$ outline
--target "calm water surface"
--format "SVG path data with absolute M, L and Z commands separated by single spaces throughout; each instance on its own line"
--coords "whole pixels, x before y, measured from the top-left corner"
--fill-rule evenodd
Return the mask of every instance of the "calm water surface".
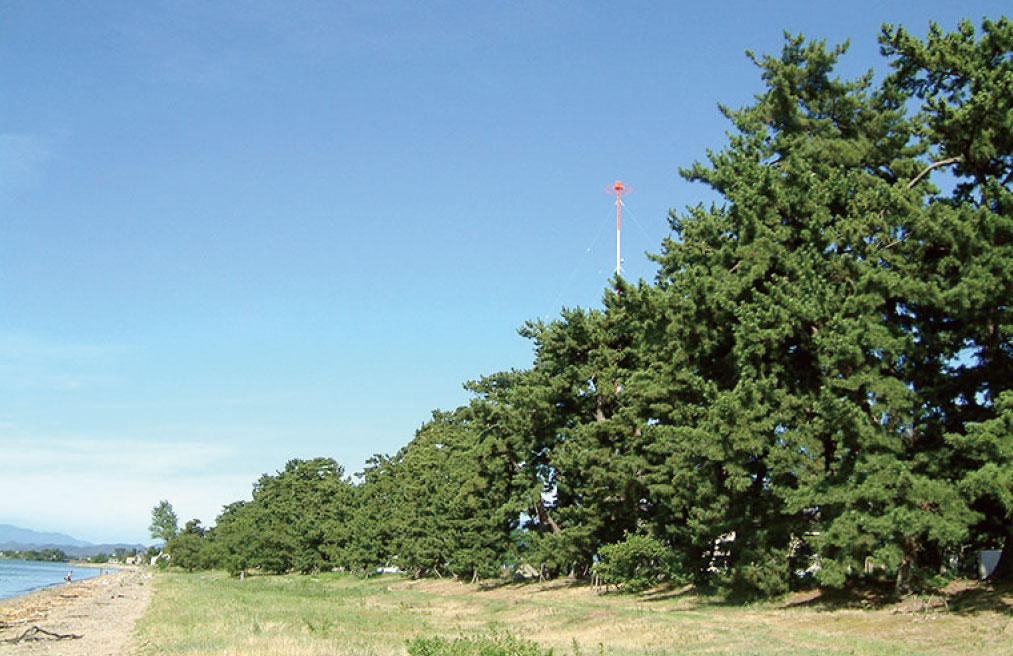
M 49 586 L 63 584 L 68 572 L 72 572 L 73 580 L 81 580 L 97 577 L 101 567 L 73 565 L 66 563 L 56 563 L 0 559 L 0 599 L 22 595 Z M 102 568 L 106 572 L 116 571 L 106 568 Z

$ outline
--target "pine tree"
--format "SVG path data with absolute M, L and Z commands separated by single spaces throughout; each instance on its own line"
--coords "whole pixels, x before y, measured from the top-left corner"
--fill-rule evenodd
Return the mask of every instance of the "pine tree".
M 955 32 L 946 33 L 933 23 L 924 43 L 902 28 L 884 27 L 881 39 L 883 54 L 892 57 L 893 75 L 886 81 L 912 94 L 923 103 L 916 120 L 934 161 L 908 184 L 923 185 L 930 171 L 944 168 L 952 174 L 953 191 L 933 194 L 923 219 L 907 237 L 903 248 L 921 263 L 921 282 L 907 317 L 918 347 L 909 362 L 910 378 L 923 402 L 924 437 L 915 447 L 923 469 L 936 475 L 961 480 L 981 520 L 973 527 L 971 544 L 989 547 L 1005 546 L 1004 554 L 1013 554 L 1013 536 L 1004 491 L 995 485 L 982 487 L 982 471 L 1001 472 L 1005 461 L 983 462 L 980 437 L 1003 411 L 996 403 L 1006 391 L 1013 389 L 1013 311 L 1009 305 L 1013 294 L 1013 91 L 1013 22 L 1005 17 L 997 21 L 983 20 L 980 39 L 970 21 L 962 21 Z M 1013 558 L 1006 556 L 996 576 L 1013 579 Z
M 874 90 L 870 73 L 850 83 L 831 76 L 835 62 L 846 50 L 790 36 L 780 57 L 755 58 L 768 89 L 754 105 L 737 111 L 723 110 L 738 130 L 725 150 L 684 172 L 687 178 L 707 183 L 724 197 L 724 205 L 695 208 L 672 223 L 681 240 L 669 240 L 659 258 L 661 283 L 672 319 L 660 358 L 673 366 L 658 372 L 670 381 L 670 415 L 656 431 L 671 444 L 670 470 L 679 483 L 673 487 L 697 495 L 672 504 L 684 515 L 699 567 L 711 566 L 719 556 L 734 587 L 771 593 L 786 589 L 800 544 L 815 549 L 822 561 L 821 580 L 838 585 L 870 557 L 897 573 L 901 588 L 921 555 L 940 553 L 965 537 L 966 509 L 954 488 L 915 458 L 909 444 L 922 439 L 921 401 L 906 376 L 906 364 L 917 344 L 904 304 L 919 283 L 920 259 L 897 247 L 924 216 L 923 190 L 909 182 L 924 166 L 917 158 L 927 149 L 912 138 L 915 128 L 904 116 L 905 91 L 894 84 Z

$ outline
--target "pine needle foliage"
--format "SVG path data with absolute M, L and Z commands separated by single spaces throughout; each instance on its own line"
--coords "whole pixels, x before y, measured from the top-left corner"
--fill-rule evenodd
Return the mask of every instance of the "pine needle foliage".
M 788 34 L 778 55 L 750 53 L 763 88 L 745 108 L 720 107 L 730 126 L 726 145 L 682 170 L 683 177 L 711 188 L 720 201 L 670 213 L 671 234 L 653 257 L 659 270 L 653 283 L 613 278 L 598 309 L 566 308 L 552 321 L 530 321 L 519 331 L 534 344 L 531 368 L 494 373 L 469 383 L 471 403 L 450 412 L 437 411 L 397 455 L 374 457 L 354 485 L 332 460 L 297 461 L 257 483 L 252 504 L 233 504 L 202 537 L 230 570 L 305 571 L 338 567 L 365 572 L 392 565 L 413 576 L 449 576 L 469 580 L 500 576 L 588 576 L 594 566 L 632 588 L 658 580 L 655 566 L 663 560 L 696 582 L 750 595 L 772 596 L 814 581 L 833 588 L 864 580 L 911 591 L 955 568 L 972 569 L 976 550 L 1007 547 L 996 577 L 1013 578 L 1013 186 L 1013 22 L 1006 18 L 974 26 L 965 20 L 951 33 L 932 23 L 924 40 L 899 27 L 884 26 L 879 41 L 889 71 L 842 80 L 834 70 L 849 48 Z

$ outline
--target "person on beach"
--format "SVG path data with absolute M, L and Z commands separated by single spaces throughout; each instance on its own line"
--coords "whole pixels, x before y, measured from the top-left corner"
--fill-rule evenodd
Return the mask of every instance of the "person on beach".
M 65 577 L 65 581 L 69 584 L 72 580 L 72 571 L 69 571 Z

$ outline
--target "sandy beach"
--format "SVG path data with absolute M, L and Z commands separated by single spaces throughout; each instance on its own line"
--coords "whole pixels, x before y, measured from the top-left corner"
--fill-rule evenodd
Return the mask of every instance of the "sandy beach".
M 42 655 L 67 656 L 121 656 L 133 653 L 136 649 L 133 632 L 134 624 L 147 607 L 151 592 L 151 575 L 142 570 L 128 569 L 95 578 L 49 588 L 24 596 L 0 601 L 0 656 Z M 57 636 L 79 636 L 58 638 Z

